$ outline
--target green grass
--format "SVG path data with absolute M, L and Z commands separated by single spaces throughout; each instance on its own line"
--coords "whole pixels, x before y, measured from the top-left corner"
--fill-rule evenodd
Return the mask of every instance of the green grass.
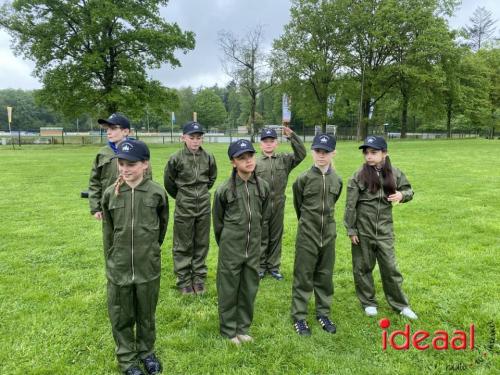
M 411 323 L 411 331 L 444 329 L 451 333 L 456 329 L 465 329 L 473 322 L 476 326 L 476 349 L 472 351 L 381 350 L 381 331 L 376 320 L 365 317 L 355 296 L 351 270 L 350 246 L 342 222 L 345 200 L 345 189 L 336 208 L 338 234 L 334 277 L 335 291 L 332 316 L 339 329 L 334 337 L 323 332 L 315 321 L 312 302 L 309 317 L 313 334 L 310 338 L 298 337 L 292 328 L 289 316 L 296 220 L 292 205 L 291 185 L 297 174 L 311 166 L 310 155 L 290 176 L 286 212 L 282 270 L 286 279 L 280 283 L 266 277 L 260 285 L 251 330 L 256 342 L 236 349 L 219 336 L 215 276 L 218 249 L 212 236 L 209 258 L 208 294 L 202 297 L 182 298 L 176 293 L 171 254 L 172 228 L 171 223 L 164 246 L 160 300 L 157 311 L 157 353 L 164 363 L 166 374 L 258 374 L 384 374 L 469 373 L 487 374 L 500 372 L 498 334 L 493 349 L 488 347 L 494 327 L 500 330 L 500 141 L 457 140 L 453 141 L 394 141 L 389 144 L 392 162 L 406 173 L 415 190 L 414 201 L 394 207 L 397 260 L 405 279 L 404 289 L 420 319 Z M 0 374 L 98 374 L 117 373 L 112 336 L 106 309 L 106 293 L 100 224 L 89 215 L 87 201 L 79 198 L 80 191 L 86 189 L 91 162 L 97 151 L 93 146 L 25 146 L 14 151 L 8 147 L 0 147 Z M 345 184 L 352 173 L 363 161 L 355 142 L 339 142 L 335 165 Z M 154 180 L 161 182 L 166 159 L 179 145 L 152 146 Z M 379 276 L 375 271 L 380 317 L 389 317 L 392 323 L 390 330 L 402 328 L 406 322 L 391 311 L 384 299 Z M 215 153 L 219 168 L 218 184 L 228 177 L 230 170 L 225 145 L 208 144 L 207 148 Z M 289 145 L 282 145 L 280 150 L 289 150 Z M 171 218 L 174 204 L 170 198 Z

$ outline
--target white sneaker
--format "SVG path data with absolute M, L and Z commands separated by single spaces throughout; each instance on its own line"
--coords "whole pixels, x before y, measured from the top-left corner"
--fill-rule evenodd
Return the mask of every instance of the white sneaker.
M 227 339 L 233 344 L 239 346 L 241 343 L 238 337 L 236 336 L 232 338 Z
M 366 315 L 371 317 L 372 316 L 376 316 L 378 312 L 377 313 L 377 308 L 374 306 L 366 306 L 364 310 Z
M 417 319 L 418 319 L 417 315 L 408 307 L 406 307 L 399 313 L 402 315 L 410 319 L 416 320 Z
M 253 338 L 251 336 L 247 335 L 237 335 L 237 337 L 240 343 L 253 342 Z

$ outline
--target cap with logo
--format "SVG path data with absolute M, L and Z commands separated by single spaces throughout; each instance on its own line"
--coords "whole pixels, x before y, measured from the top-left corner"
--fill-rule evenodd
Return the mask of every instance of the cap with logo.
M 328 152 L 331 152 L 335 150 L 336 144 L 336 138 L 328 134 L 318 134 L 314 137 L 313 141 L 312 146 L 311 148 L 314 150 L 318 149 L 322 149 Z
M 239 139 L 229 145 L 228 152 L 229 159 L 232 159 L 246 152 L 256 153 L 255 152 L 255 150 L 251 142 L 247 140 L 243 139 Z
M 277 139 L 278 138 L 277 134 L 275 130 L 270 128 L 263 128 L 261 132 L 260 140 L 267 139 L 265 138 L 270 138 Z
M 363 145 L 359 146 L 359 149 L 372 148 L 378 150 L 387 150 L 387 144 L 384 138 L 379 136 L 369 136 L 365 138 Z
M 118 144 L 117 148 L 118 150 L 115 158 L 122 159 L 134 162 L 139 161 L 144 161 L 150 159 L 150 152 L 147 146 L 144 142 L 138 140 L 128 139 Z
M 130 129 L 130 123 L 128 119 L 128 118 L 121 114 L 117 113 L 113 113 L 108 119 L 99 119 L 97 120 L 99 124 L 108 126 L 111 125 L 117 125 L 124 129 Z
M 183 125 L 183 134 L 186 135 L 197 133 L 199 133 L 204 134 L 205 132 L 203 129 L 202 125 L 197 122 L 189 122 Z

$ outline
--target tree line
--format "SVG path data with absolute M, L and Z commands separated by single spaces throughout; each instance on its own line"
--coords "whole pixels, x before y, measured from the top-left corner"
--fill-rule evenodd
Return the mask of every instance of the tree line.
M 471 24 L 460 30 L 451 29 L 447 21 L 459 3 L 454 0 L 291 0 L 290 20 L 280 37 L 273 41 L 272 51 L 266 53 L 262 42 L 265 29 L 258 25 L 244 36 L 238 36 L 227 30 L 220 30 L 218 41 L 226 72 L 233 80 L 224 87 L 211 87 L 171 89 L 148 77 L 147 69 L 154 69 L 165 63 L 175 67 L 181 65 L 175 51 L 187 53 L 195 47 L 195 35 L 189 31 L 182 31 L 176 23 L 168 23 L 159 15 L 160 7 L 168 5 L 166 0 L 125 1 L 36 1 L 17 0 L 5 3 L 0 9 L 0 25 L 13 36 L 15 52 L 35 61 L 35 75 L 43 84 L 42 89 L 33 91 L 0 90 L 0 106 L 14 106 L 14 129 L 34 129 L 46 125 L 60 125 L 69 130 L 88 130 L 95 126 L 95 118 L 117 111 L 127 112 L 138 129 L 167 131 L 171 129 L 171 113 L 175 111 L 175 128 L 192 118 L 192 111 L 198 112 L 198 120 L 211 130 L 224 131 L 245 125 L 252 136 L 263 124 L 281 124 L 281 97 L 285 92 L 291 100 L 292 126 L 302 128 L 329 124 L 356 129 L 358 137 L 364 137 L 370 127 L 400 132 L 402 137 L 414 131 L 479 131 L 492 137 L 499 122 L 500 64 L 499 39 L 495 37 L 495 21 L 486 9 L 478 8 L 470 19 Z M 7 128 L 6 113 L 0 111 L 0 129 Z

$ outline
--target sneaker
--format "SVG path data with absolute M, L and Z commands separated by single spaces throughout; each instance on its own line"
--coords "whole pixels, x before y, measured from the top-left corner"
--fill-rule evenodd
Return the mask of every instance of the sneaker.
M 377 313 L 377 308 L 374 306 L 366 306 L 364 310 L 366 315 L 372 317 L 372 316 L 376 316 L 378 312 Z
M 329 333 L 335 334 L 336 332 L 336 327 L 334 323 L 326 316 L 319 316 L 318 314 L 317 319 L 318 321 L 324 330 Z
M 265 276 L 265 272 L 263 271 L 259 271 L 258 274 L 260 280 L 262 280 Z
M 193 295 L 195 293 L 193 288 L 192 286 L 189 286 L 185 287 L 179 287 L 178 289 L 181 295 Z
M 139 368 L 135 366 L 133 366 L 124 371 L 124 374 L 127 375 L 144 375 L 143 371 Z
M 161 363 L 155 355 L 154 353 L 141 360 L 147 373 L 150 375 L 158 374 L 162 372 L 162 367 Z
M 228 339 L 232 344 L 237 345 L 237 346 L 241 344 L 240 340 L 239 340 L 238 336 L 236 336 Z
M 271 271 L 270 273 L 272 277 L 278 281 L 280 281 L 284 279 L 283 275 L 278 271 Z
M 203 283 L 197 283 L 193 285 L 193 289 L 195 294 L 199 295 L 203 295 L 206 291 L 206 289 Z
M 238 335 L 236 336 L 240 342 L 241 343 L 253 342 L 254 341 L 252 337 L 248 335 Z
M 311 331 L 306 321 L 307 320 L 296 320 L 294 324 L 294 327 L 297 333 L 302 336 L 309 336 L 311 335 Z
M 400 315 L 402 315 L 410 319 L 414 320 L 418 319 L 417 315 L 410 309 L 412 308 L 406 307 L 400 312 Z

